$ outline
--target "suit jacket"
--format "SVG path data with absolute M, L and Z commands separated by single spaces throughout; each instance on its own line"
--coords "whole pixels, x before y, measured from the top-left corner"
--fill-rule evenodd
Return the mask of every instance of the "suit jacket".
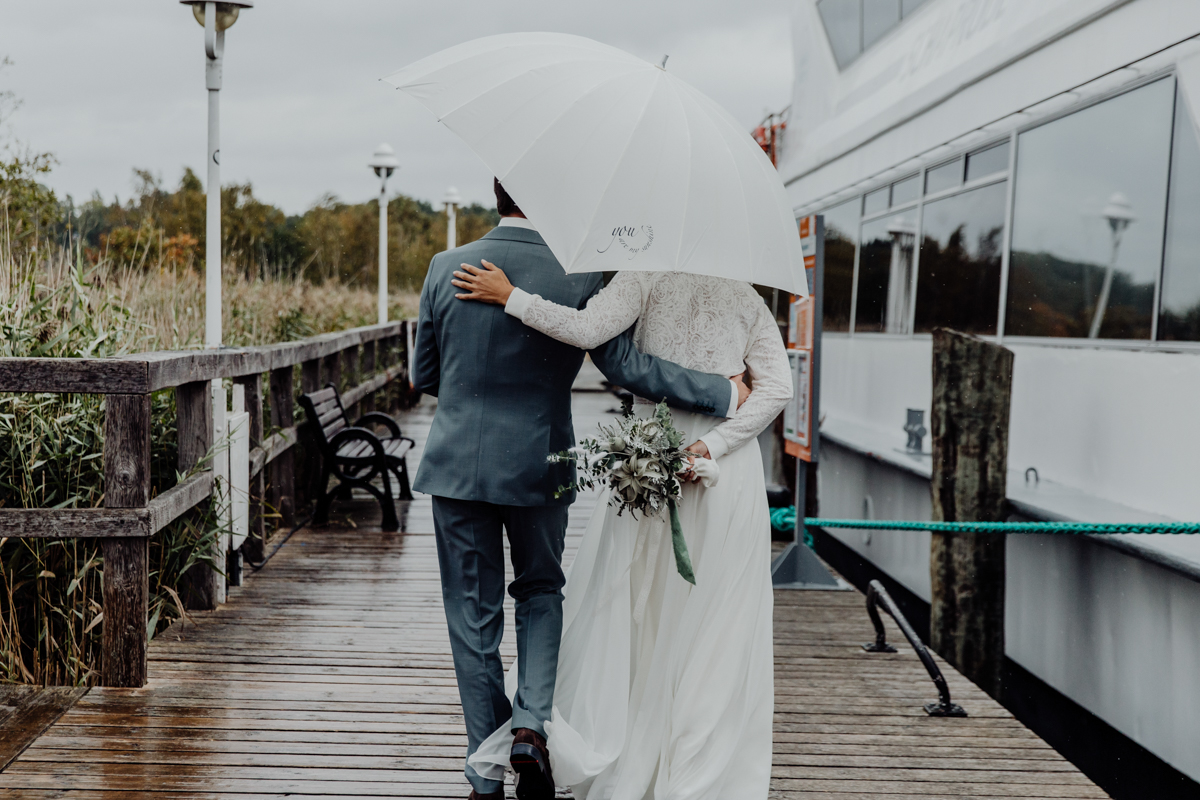
M 583 362 L 584 352 L 529 328 L 498 305 L 456 299 L 451 273 L 462 263 L 478 265 L 483 258 L 502 268 L 514 285 L 560 304 L 582 309 L 603 284 L 600 274 L 567 274 L 536 231 L 500 226 L 476 242 L 434 256 L 422 291 L 411 375 L 415 389 L 440 398 L 413 489 L 437 496 L 515 506 L 567 504 L 574 500 L 574 492 L 555 499 L 555 491 L 575 478 L 571 464 L 548 464 L 547 456 L 574 446 L 570 390 Z M 726 377 L 696 372 L 639 352 L 632 342 L 632 329 L 590 352 L 594 362 L 610 381 L 646 398 L 664 398 L 675 408 L 722 416 L 730 405 L 731 388 Z

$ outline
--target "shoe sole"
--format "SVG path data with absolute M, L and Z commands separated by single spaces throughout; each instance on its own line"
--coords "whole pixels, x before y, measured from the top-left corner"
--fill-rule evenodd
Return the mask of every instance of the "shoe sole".
M 513 746 L 510 764 L 516 775 L 516 795 L 519 800 L 553 800 L 555 793 L 554 787 L 547 777 L 547 770 L 540 752 L 534 745 L 518 744 Z

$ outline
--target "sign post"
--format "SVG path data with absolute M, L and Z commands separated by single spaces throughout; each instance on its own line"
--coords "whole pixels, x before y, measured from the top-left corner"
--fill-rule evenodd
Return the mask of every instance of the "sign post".
M 804 526 L 811 474 L 814 487 L 820 441 L 819 422 L 820 364 L 824 278 L 824 217 L 812 215 L 798 220 L 808 282 L 809 297 L 792 297 L 789 316 L 788 355 L 793 375 L 793 398 L 784 411 L 784 452 L 797 459 L 795 497 L 796 521 L 793 540 L 774 562 L 772 566 L 774 588 L 814 589 L 841 589 L 846 587 L 832 576 L 816 556 L 804 543 Z

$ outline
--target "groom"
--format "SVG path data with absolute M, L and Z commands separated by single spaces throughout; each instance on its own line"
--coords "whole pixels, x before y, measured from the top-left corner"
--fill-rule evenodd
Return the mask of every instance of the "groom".
M 510 762 L 518 777 L 517 796 L 523 800 L 539 800 L 555 796 L 543 726 L 551 714 L 562 625 L 563 547 L 571 492 L 556 498 L 556 490 L 573 479 L 570 464 L 548 464 L 547 456 L 574 446 L 570 391 L 585 354 L 523 325 L 500 306 L 456 300 L 451 274 L 464 262 L 478 265 L 484 258 L 503 268 L 515 285 L 552 301 L 581 309 L 602 286 L 600 274 L 568 275 L 497 180 L 494 185 L 501 224 L 478 241 L 433 257 L 422 292 L 412 369 L 414 388 L 440 398 L 413 489 L 433 496 L 433 513 L 445 609 L 468 738 L 468 756 L 510 717 L 514 740 Z M 718 416 L 731 416 L 748 391 L 742 383 L 684 368 L 637 352 L 630 330 L 589 353 L 608 380 L 646 398 L 665 398 L 673 407 Z M 502 530 L 507 533 L 515 577 L 508 590 L 514 599 L 519 666 L 516 696 L 511 706 L 505 694 L 503 667 L 498 652 L 502 636 L 505 569 Z M 503 782 L 482 776 L 466 766 L 474 800 L 503 800 Z

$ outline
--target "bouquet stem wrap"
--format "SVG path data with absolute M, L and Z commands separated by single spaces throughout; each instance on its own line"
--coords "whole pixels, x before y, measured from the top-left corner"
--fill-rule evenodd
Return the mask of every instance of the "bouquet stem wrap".
M 693 567 L 684 537 L 676 503 L 672 498 L 668 503 L 672 541 L 677 570 L 680 576 L 693 585 L 696 584 Z

